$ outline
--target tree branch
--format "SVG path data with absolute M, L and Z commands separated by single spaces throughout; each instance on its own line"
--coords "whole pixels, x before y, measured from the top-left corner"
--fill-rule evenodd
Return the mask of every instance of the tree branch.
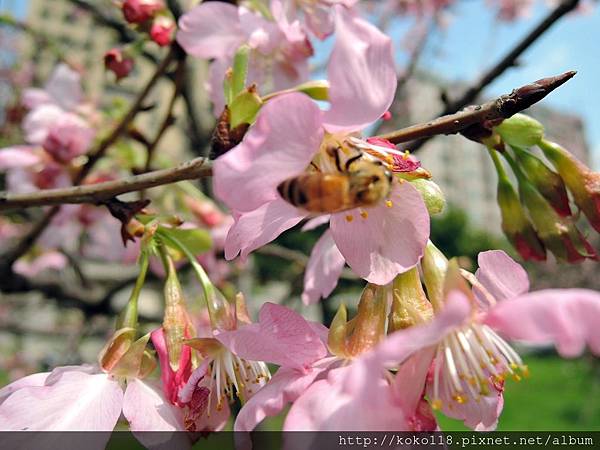
M 581 0 L 564 0 L 553 10 L 526 36 L 507 54 L 496 64 L 483 74 L 476 84 L 471 87 L 459 98 L 453 101 L 450 101 L 439 115 L 442 116 L 450 114 L 459 110 L 474 101 L 483 90 L 487 86 L 503 73 L 507 69 L 515 65 L 518 58 L 541 36 L 555 23 L 564 16 L 575 9 Z M 421 147 L 432 135 L 427 136 L 407 147 L 410 151 L 415 151 Z
M 158 170 L 117 180 L 87 185 L 45 190 L 22 194 L 0 193 L 0 211 L 33 207 L 38 206 L 46 206 L 66 204 L 79 204 L 84 203 L 101 204 L 121 194 L 138 191 L 162 185 L 173 183 L 184 180 L 189 180 L 211 175 L 212 171 L 210 161 L 204 158 L 196 158 L 173 168 Z
M 480 105 L 472 106 L 457 113 L 443 116 L 429 122 L 415 125 L 388 133 L 376 136 L 376 137 L 386 139 L 395 144 L 412 141 L 416 139 L 424 140 L 436 135 L 445 134 L 445 135 L 458 133 L 475 124 L 485 124 L 506 119 L 519 112 L 526 109 L 541 100 L 551 92 L 573 77 L 577 72 L 570 71 L 560 75 L 539 80 L 514 90 L 509 94 L 503 95 L 493 100 Z

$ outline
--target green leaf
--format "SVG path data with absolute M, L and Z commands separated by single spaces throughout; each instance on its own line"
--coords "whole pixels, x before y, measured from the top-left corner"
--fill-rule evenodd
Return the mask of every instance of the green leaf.
M 234 96 L 233 97 L 232 76 L 232 71 L 230 68 L 225 74 L 225 76 L 223 82 L 223 88 L 225 100 L 227 105 L 229 105 L 233 102 Z
M 239 125 L 245 123 L 250 124 L 254 122 L 256 116 L 262 105 L 262 101 L 253 88 L 249 88 L 248 90 L 238 95 L 230 105 L 230 125 L 231 129 L 235 129 Z
M 248 45 L 242 45 L 235 54 L 233 65 L 233 71 L 231 83 L 232 98 L 234 98 L 245 89 L 248 69 L 249 49 Z
M 182 244 L 194 255 L 198 255 L 204 253 L 212 248 L 212 240 L 209 231 L 197 228 L 193 229 L 172 228 L 160 227 L 160 231 L 165 234 L 174 238 Z
M 326 101 L 330 99 L 328 94 L 329 88 L 329 84 L 327 80 L 314 80 L 302 84 L 293 88 L 293 90 L 304 93 L 315 100 Z

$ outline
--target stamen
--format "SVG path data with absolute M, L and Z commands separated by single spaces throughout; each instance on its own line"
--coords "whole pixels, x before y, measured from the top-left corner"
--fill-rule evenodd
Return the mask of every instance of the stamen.
M 361 211 L 360 214 L 363 219 L 367 219 L 368 217 L 368 213 L 365 211 Z
M 385 203 L 386 207 L 391 208 L 393 206 L 393 202 L 390 200 L 386 200 Z
M 346 215 L 345 218 L 347 222 L 352 222 L 353 218 L 353 216 L 351 215 Z

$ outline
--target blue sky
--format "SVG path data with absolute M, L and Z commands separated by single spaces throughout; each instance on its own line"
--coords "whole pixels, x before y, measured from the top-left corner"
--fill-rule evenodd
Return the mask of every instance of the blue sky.
M 592 151 L 596 169 L 600 166 L 600 87 L 594 83 L 600 83 L 600 8 L 596 7 L 590 14 L 573 14 L 562 19 L 528 49 L 521 59 L 522 66 L 510 69 L 487 89 L 487 94 L 494 95 L 510 92 L 513 88 L 546 76 L 558 74 L 568 70 L 578 70 L 577 76 L 544 100 L 544 104 L 566 111 L 578 114 L 584 118 L 588 143 Z M 453 20 L 448 28 L 432 40 L 420 64 L 421 68 L 433 71 L 451 80 L 472 80 L 495 62 L 518 42 L 547 12 L 546 7 L 538 7 L 528 19 L 509 24 L 499 23 L 483 1 L 470 1 L 457 4 Z
M 520 67 L 510 69 L 486 90 L 487 95 L 496 95 L 509 92 L 516 87 L 543 77 L 574 69 L 578 71 L 577 76 L 544 100 L 546 105 L 581 115 L 585 121 L 587 138 L 596 168 L 600 167 L 600 90 L 594 83 L 600 81 L 600 7 L 596 7 L 590 14 L 573 14 L 556 24 L 523 55 Z M 449 26 L 431 39 L 420 63 L 420 68 L 434 72 L 447 79 L 469 81 L 493 64 L 532 28 L 548 12 L 542 1 L 527 19 L 507 24 L 496 21 L 493 12 L 483 0 L 461 1 L 455 6 Z M 22 0 L 0 0 L 0 10 L 11 9 L 18 17 L 23 17 L 28 3 Z M 395 31 L 401 33 L 408 28 L 401 24 Z M 326 42 L 320 49 L 330 47 L 330 42 Z

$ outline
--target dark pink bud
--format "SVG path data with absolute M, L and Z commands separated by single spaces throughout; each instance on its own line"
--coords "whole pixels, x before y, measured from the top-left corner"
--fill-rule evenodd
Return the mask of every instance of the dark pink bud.
M 392 113 L 388 110 L 381 116 L 381 120 L 386 121 L 391 120 L 392 116 Z
M 160 46 L 166 46 L 170 44 L 172 40 L 172 35 L 175 28 L 174 22 L 170 19 L 164 16 L 160 16 L 155 19 L 150 30 L 150 36 L 152 40 Z
M 122 50 L 118 48 L 113 48 L 105 53 L 104 60 L 105 68 L 110 71 L 114 73 L 118 81 L 119 80 L 127 76 L 132 71 L 134 64 L 134 59 L 124 56 Z
M 122 10 L 126 21 L 130 23 L 141 24 L 153 18 L 156 13 L 164 8 L 164 3 L 160 0 L 125 0 L 122 5 Z

